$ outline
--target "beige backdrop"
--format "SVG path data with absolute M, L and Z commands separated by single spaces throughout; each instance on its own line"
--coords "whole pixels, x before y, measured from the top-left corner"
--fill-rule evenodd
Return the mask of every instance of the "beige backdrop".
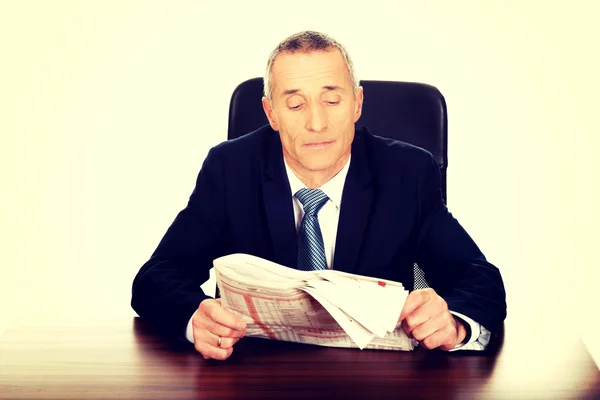
M 11 321 L 30 318 L 99 317 L 134 314 L 129 305 L 131 281 L 190 195 L 198 169 L 209 148 L 226 138 L 228 103 L 233 88 L 244 79 L 262 75 L 267 54 L 283 37 L 303 29 L 322 30 L 348 46 L 361 78 L 427 82 L 440 88 L 449 107 L 449 206 L 492 262 L 501 269 L 507 286 L 510 318 L 532 286 L 547 288 L 546 295 L 533 300 L 534 312 L 548 317 L 547 333 L 560 339 L 560 327 L 573 326 L 585 335 L 590 346 L 598 348 L 597 280 L 598 202 L 597 177 L 599 65 L 597 53 L 598 28 L 593 28 L 598 9 L 594 1 L 371 1 L 352 7 L 345 2 L 304 0 L 293 7 L 282 1 L 226 2 L 204 1 L 3 1 L 0 6 L 0 68 L 1 196 L 0 331 Z

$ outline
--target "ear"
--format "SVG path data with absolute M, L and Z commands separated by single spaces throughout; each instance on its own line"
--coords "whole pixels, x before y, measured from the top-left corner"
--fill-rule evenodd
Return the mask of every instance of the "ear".
M 360 117 L 361 116 L 364 97 L 363 94 L 363 89 L 360 85 L 357 90 L 357 93 L 355 99 L 354 121 L 356 123 Z
M 274 113 L 271 102 L 268 98 L 264 97 L 263 96 L 262 101 L 263 109 L 271 126 L 274 131 L 278 131 L 278 127 L 277 122 L 274 116 Z

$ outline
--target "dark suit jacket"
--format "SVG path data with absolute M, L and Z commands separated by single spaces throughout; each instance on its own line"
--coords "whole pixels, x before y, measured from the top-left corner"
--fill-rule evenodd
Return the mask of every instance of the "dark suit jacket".
M 467 233 L 448 211 L 442 199 L 439 168 L 431 154 L 424 150 L 402 142 L 375 136 L 367 130 L 357 130 L 352 146 L 352 157 L 343 192 L 334 258 L 334 269 L 364 275 L 402 282 L 405 287 L 412 290 L 414 261 L 425 271 L 427 281 L 448 304 L 450 310 L 465 314 L 492 331 L 497 329 L 506 316 L 505 292 L 501 276 L 497 268 L 490 264 Z M 179 213 L 150 259 L 139 271 L 133 283 L 132 306 L 140 316 L 173 333 L 183 334 L 188 321 L 202 300 L 208 298 L 198 287 L 208 279 L 214 258 L 233 253 L 245 253 L 261 257 L 286 266 L 295 267 L 297 262 L 297 245 L 291 192 L 284 165 L 279 134 L 266 125 L 250 134 L 223 143 L 211 149 L 201 169 L 187 207 Z

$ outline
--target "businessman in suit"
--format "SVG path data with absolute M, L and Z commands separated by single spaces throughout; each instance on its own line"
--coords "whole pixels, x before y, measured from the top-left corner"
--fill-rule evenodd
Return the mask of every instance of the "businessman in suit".
M 179 213 L 150 259 L 140 270 L 133 283 L 132 306 L 140 316 L 174 335 L 185 336 L 204 357 L 223 360 L 231 355 L 234 345 L 245 333 L 245 322 L 221 306 L 219 300 L 206 296 L 199 287 L 207 279 L 214 259 L 230 253 L 247 253 L 298 269 L 327 268 L 398 281 L 412 289 L 415 261 L 424 271 L 431 288 L 410 291 L 399 319 L 405 331 L 425 348 L 449 351 L 466 349 L 483 350 L 488 343 L 490 334 L 499 328 L 506 315 L 505 291 L 499 270 L 489 263 L 471 238 L 447 209 L 442 199 L 439 169 L 431 153 L 405 143 L 379 137 L 366 130 L 354 129 L 361 114 L 363 95 L 347 50 L 328 35 L 307 31 L 291 36 L 279 44 L 270 56 L 265 77 L 265 96 L 261 102 L 270 124 L 240 138 L 225 142 L 211 149 L 203 164 L 186 208 Z

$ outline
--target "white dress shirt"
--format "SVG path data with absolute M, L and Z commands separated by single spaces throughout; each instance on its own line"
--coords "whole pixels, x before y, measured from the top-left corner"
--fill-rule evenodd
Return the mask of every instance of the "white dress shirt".
M 348 161 L 340 172 L 319 188 L 327 195 L 329 199 L 318 212 L 317 217 L 323 238 L 326 260 L 328 269 L 333 269 L 333 262 L 342 196 L 344 186 L 350 163 L 351 155 Z M 307 188 L 293 172 L 285 162 L 286 170 L 292 194 L 296 231 L 298 233 L 304 214 L 304 209 L 302 203 L 293 195 L 301 189 Z
M 328 269 L 333 269 L 334 263 L 334 255 L 339 216 L 342 200 L 343 189 L 350 164 L 351 155 L 347 162 L 340 172 L 319 188 L 327 195 L 329 199 L 319 211 L 317 217 L 323 238 L 326 260 Z M 472 319 L 460 313 L 449 311 L 453 314 L 459 317 L 469 324 L 471 329 L 471 336 L 467 343 L 458 345 L 452 350 L 484 350 L 488 343 L 490 338 L 490 332 Z M 296 231 L 298 233 L 304 213 L 303 204 L 293 195 L 299 190 L 306 187 L 292 171 L 286 161 L 285 166 L 292 194 Z M 186 336 L 189 341 L 193 343 L 193 335 L 192 316 L 188 324 L 186 331 Z

